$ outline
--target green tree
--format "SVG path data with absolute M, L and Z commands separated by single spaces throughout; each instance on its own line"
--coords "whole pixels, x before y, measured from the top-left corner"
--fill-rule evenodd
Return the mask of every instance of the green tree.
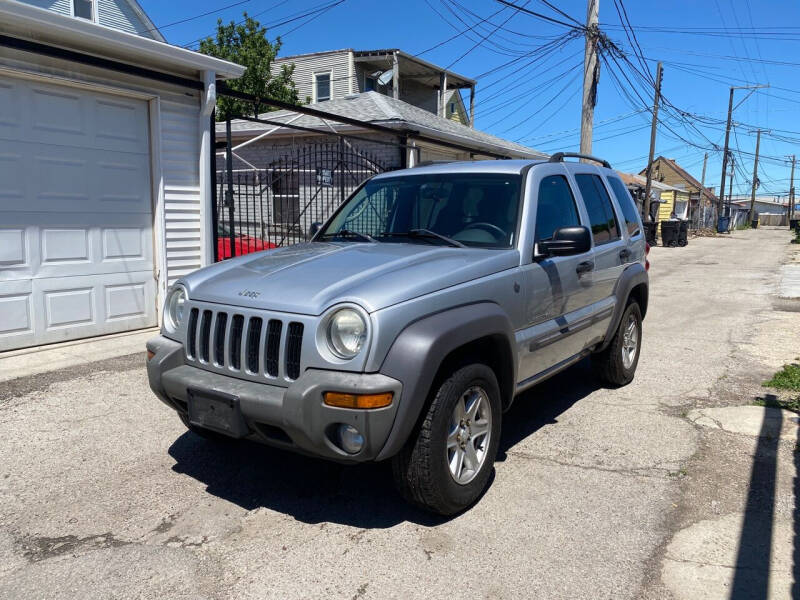
M 294 65 L 283 65 L 277 74 L 272 75 L 271 66 L 282 45 L 279 37 L 272 43 L 266 37 L 267 29 L 244 12 L 245 22 L 224 24 L 220 18 L 217 23 L 216 39 L 209 37 L 200 42 L 199 52 L 230 61 L 246 67 L 245 73 L 239 78 L 227 83 L 232 89 L 253 95 L 259 98 L 271 98 L 295 104 L 299 103 L 295 85 L 291 77 L 294 70 Z M 219 95 L 217 102 L 217 120 L 223 120 L 240 116 L 253 116 L 275 109 L 257 102 L 252 103 Z

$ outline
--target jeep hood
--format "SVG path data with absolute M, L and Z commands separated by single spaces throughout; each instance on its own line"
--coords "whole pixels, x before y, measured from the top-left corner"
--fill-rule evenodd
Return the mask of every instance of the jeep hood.
M 334 304 L 342 302 L 355 302 L 371 312 L 414 298 L 514 267 L 519 265 L 519 253 L 515 250 L 446 247 L 412 243 L 322 243 L 314 242 L 246 255 L 199 270 L 182 279 L 188 290 L 190 299 L 217 303 L 294 313 L 318 315 Z

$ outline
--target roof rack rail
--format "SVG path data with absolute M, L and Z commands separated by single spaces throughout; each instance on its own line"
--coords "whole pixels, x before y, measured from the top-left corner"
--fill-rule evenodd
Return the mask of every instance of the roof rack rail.
M 590 160 L 601 164 L 608 169 L 612 168 L 609 162 L 603 159 L 586 154 L 579 153 L 557 152 L 550 157 L 548 162 L 564 162 L 564 158 L 581 158 Z

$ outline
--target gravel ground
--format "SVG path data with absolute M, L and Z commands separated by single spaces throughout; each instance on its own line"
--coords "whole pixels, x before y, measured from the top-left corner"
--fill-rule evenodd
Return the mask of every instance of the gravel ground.
M 719 238 L 694 239 L 687 248 L 654 248 L 651 254 L 651 298 L 639 371 L 632 385 L 614 390 L 601 388 L 583 362 L 523 395 L 506 417 L 500 455 L 489 491 L 470 511 L 446 521 L 405 506 L 395 495 L 386 465 L 340 466 L 247 443 L 215 444 L 193 435 L 148 391 L 143 353 L 0 383 L 0 598 L 482 598 L 674 598 L 725 597 L 738 589 L 741 597 L 790 597 L 798 555 L 794 538 L 795 441 L 768 435 L 758 437 L 713 420 L 720 408 L 747 405 L 764 392 L 758 383 L 800 353 L 797 338 L 800 313 L 776 301 L 781 265 L 789 259 L 788 231 L 761 229 Z M 771 552 L 742 554 L 740 542 Z M 775 466 L 770 481 L 759 475 L 764 464 Z

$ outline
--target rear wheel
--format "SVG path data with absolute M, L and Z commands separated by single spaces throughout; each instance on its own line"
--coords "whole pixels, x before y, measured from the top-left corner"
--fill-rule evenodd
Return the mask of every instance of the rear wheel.
M 642 336 L 642 322 L 641 311 L 637 302 L 630 301 L 623 314 L 613 339 L 604 350 L 593 355 L 591 360 L 598 375 L 604 382 L 616 386 L 626 385 L 633 379 L 639 359 Z
M 501 407 L 499 386 L 493 371 L 486 364 L 475 363 L 457 369 L 438 387 L 420 427 L 403 449 L 391 462 L 396 485 L 403 496 L 409 501 L 428 510 L 444 515 L 452 515 L 470 506 L 484 490 L 490 478 L 499 443 L 501 424 Z

